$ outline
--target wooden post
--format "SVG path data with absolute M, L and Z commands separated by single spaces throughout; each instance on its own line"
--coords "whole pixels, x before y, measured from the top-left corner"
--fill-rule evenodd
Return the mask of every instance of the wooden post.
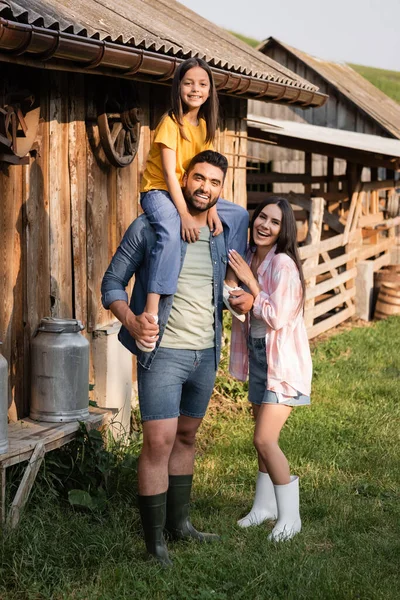
M 15 528 L 19 521 L 23 509 L 27 501 L 41 464 L 45 454 L 44 444 L 39 442 L 36 446 L 33 452 L 18 489 L 11 506 L 7 521 L 7 527 L 11 529 Z
M 307 240 L 307 243 L 313 245 L 320 242 L 322 229 L 325 201 L 323 198 L 311 198 L 311 207 L 309 219 L 309 232 Z M 315 298 L 311 298 L 305 301 L 305 321 L 306 327 L 312 327 L 313 323 L 313 315 L 312 310 L 315 303 Z M 304 266 L 310 267 L 313 266 L 317 266 L 319 261 L 319 252 L 317 252 L 304 262 Z M 306 291 L 316 285 L 316 275 L 306 280 Z
M 310 152 L 305 152 L 305 164 L 304 173 L 305 175 L 310 177 L 311 179 L 312 173 L 312 153 Z M 306 183 L 308 184 L 304 184 L 304 190 L 305 194 L 311 194 L 312 188 L 312 184 L 310 183 Z

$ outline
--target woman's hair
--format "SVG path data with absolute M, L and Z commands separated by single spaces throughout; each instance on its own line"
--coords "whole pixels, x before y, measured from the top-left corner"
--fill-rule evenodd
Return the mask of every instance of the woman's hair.
M 279 196 L 272 196 L 259 204 L 254 211 L 250 224 L 250 232 L 249 241 L 250 247 L 253 251 L 257 245 L 254 242 L 253 229 L 255 220 L 264 208 L 269 205 L 274 204 L 278 206 L 282 212 L 281 226 L 276 245 L 276 254 L 285 253 L 294 261 L 298 269 L 302 290 L 302 306 L 304 306 L 305 294 L 305 282 L 297 245 L 297 231 L 295 218 L 293 210 L 287 199 Z
M 219 103 L 212 72 L 208 64 L 203 60 L 199 58 L 190 58 L 181 63 L 176 70 L 173 79 L 171 93 L 171 108 L 168 114 L 177 122 L 182 137 L 187 140 L 184 130 L 183 117 L 186 112 L 185 104 L 182 102 L 180 89 L 181 81 L 189 69 L 196 67 L 200 67 L 205 70 L 208 76 L 210 85 L 209 96 L 204 104 L 201 105 L 198 114 L 199 118 L 204 118 L 206 125 L 206 143 L 213 142 L 218 124 Z

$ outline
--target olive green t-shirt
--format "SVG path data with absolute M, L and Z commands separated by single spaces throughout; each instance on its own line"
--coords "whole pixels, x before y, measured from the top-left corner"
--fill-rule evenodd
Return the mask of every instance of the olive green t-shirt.
M 177 290 L 165 330 L 160 345 L 162 347 L 180 349 L 201 350 L 214 347 L 214 316 L 213 293 L 213 272 L 210 248 L 210 229 L 206 226 L 200 229 L 200 238 L 197 242 L 188 244 L 183 266 L 179 276 Z

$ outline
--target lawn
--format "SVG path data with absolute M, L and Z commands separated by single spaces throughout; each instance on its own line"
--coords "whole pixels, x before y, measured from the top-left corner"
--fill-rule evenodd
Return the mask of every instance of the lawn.
M 177 543 L 170 546 L 174 567 L 167 570 L 145 560 L 139 520 L 134 498 L 137 443 L 118 453 L 105 512 L 76 510 L 52 494 L 51 465 L 43 472 L 18 529 L 1 539 L 0 600 L 121 600 L 125 599 L 164 600 L 366 599 L 399 599 L 400 525 L 400 463 L 398 454 L 400 422 L 400 317 L 370 325 L 349 330 L 313 345 L 314 376 L 312 406 L 294 410 L 282 436 L 282 445 L 289 458 L 294 473 L 300 476 L 303 531 L 290 542 L 275 545 L 266 541 L 271 524 L 241 531 L 235 524 L 251 505 L 256 469 L 252 440 L 252 423 L 243 386 L 229 379 L 221 372 L 210 412 L 202 427 L 196 467 L 192 516 L 197 527 L 221 533 L 223 542 L 211 545 Z
M 353 64 L 349 64 L 352 68 L 395 101 L 400 103 L 400 72 L 396 71 L 380 69 L 371 67 Z

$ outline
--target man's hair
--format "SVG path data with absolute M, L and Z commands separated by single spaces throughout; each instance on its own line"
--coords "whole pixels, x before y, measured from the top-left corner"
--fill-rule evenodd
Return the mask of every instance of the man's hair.
M 226 174 L 228 167 L 228 162 L 225 156 L 216 151 L 210 150 L 206 150 L 199 153 L 193 157 L 187 169 L 187 174 L 194 168 L 196 164 L 201 163 L 207 163 L 211 165 L 219 168 L 223 173 L 223 179 L 225 179 Z

